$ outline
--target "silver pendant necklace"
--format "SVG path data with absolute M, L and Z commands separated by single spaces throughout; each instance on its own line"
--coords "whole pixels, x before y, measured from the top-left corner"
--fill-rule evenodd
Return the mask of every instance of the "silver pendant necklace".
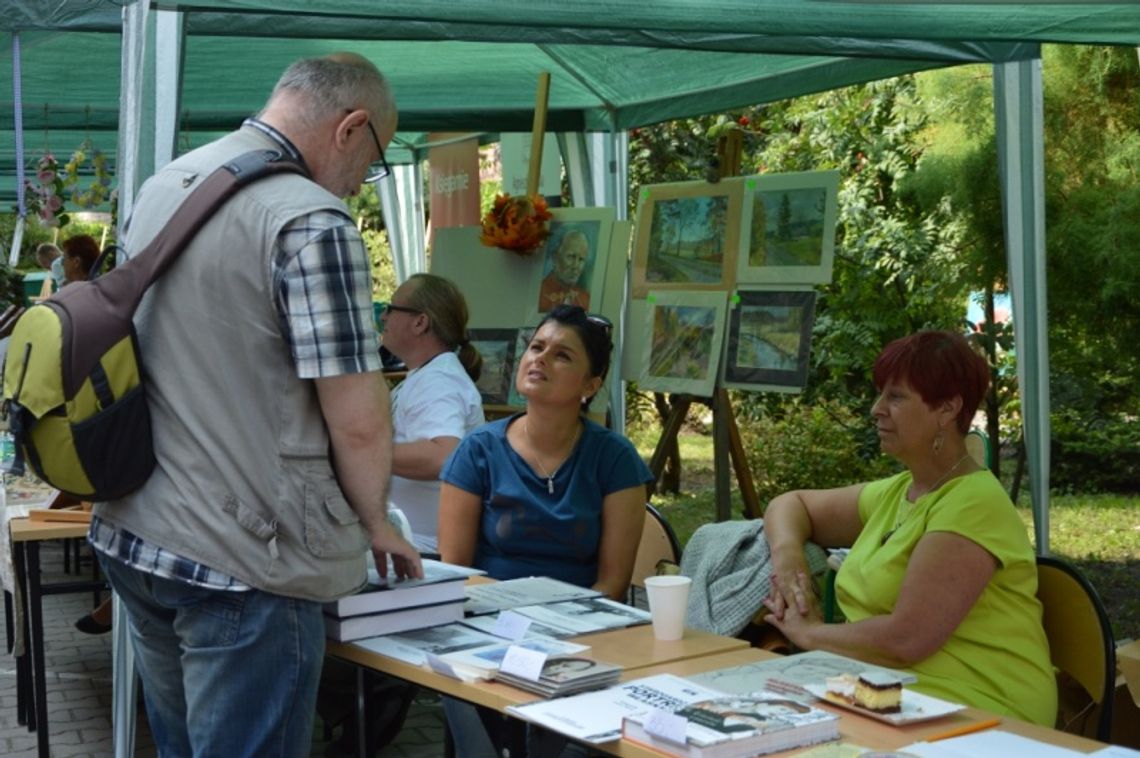
M 550 495 L 554 495 L 554 488 L 553 479 L 569 457 L 564 458 L 562 462 L 557 466 L 553 472 L 548 472 L 538 456 L 537 449 L 530 438 L 529 429 L 528 418 L 524 417 L 524 434 L 532 450 L 535 464 L 537 465 L 543 477 L 546 477 L 547 490 Z M 581 432 L 580 424 L 571 442 L 570 448 L 572 449 L 577 440 L 578 436 Z

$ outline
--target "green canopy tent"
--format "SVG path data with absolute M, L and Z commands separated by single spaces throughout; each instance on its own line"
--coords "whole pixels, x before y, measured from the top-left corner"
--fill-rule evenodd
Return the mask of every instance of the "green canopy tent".
M 593 187 L 597 203 L 618 206 L 623 177 L 612 171 L 584 180 L 577 168 L 620 157 L 620 135 L 627 129 L 664 120 L 725 110 L 910 72 L 968 62 L 993 63 L 1009 254 L 1030 472 L 1039 550 L 1047 550 L 1048 448 L 1047 344 L 1045 338 L 1044 226 L 1038 45 L 1043 42 L 1133 45 L 1140 43 L 1140 5 L 1133 3 L 869 2 L 861 0 L 614 0 L 498 2 L 327 0 L 170 0 L 153 12 L 146 3 L 103 0 L 7 0 L 0 15 L 0 68 L 11 77 L 19 46 L 21 115 L 27 146 L 70 151 L 82 137 L 120 146 L 116 173 L 122 190 L 134 188 L 155 162 L 230 129 L 261 104 L 283 66 L 300 56 L 350 47 L 376 61 L 390 77 L 402 111 L 395 160 L 410 164 L 420 157 L 427 131 L 528 131 L 536 76 L 543 69 L 553 73 L 548 130 L 592 137 L 567 140 L 572 176 L 578 187 Z M 14 200 L 16 96 L 0 101 L 0 201 Z
M 260 105 L 285 64 L 298 57 L 347 47 L 374 59 L 390 78 L 400 104 L 401 130 L 392 158 L 409 163 L 418 158 L 428 131 L 529 131 L 535 78 L 541 70 L 554 73 L 547 130 L 590 136 L 566 140 L 572 183 L 593 190 L 596 203 L 624 208 L 621 136 L 626 129 L 674 118 L 715 112 L 941 66 L 972 62 L 992 63 L 1021 390 L 1038 550 L 1048 552 L 1049 402 L 1045 312 L 1042 108 L 1039 43 L 1140 45 L 1140 4 L 1125 2 L 1035 3 L 837 0 L 580 0 L 576 2 L 408 0 L 164 0 L 156 11 L 138 0 L 0 0 L 0 68 L 13 82 L 13 98 L 0 100 L 0 194 L 10 202 L 18 118 L 30 144 L 68 151 L 79 133 L 107 145 L 116 134 L 119 186 L 126 203 L 153 165 L 231 128 Z M 116 753 L 130 755 L 133 711 L 116 687 Z M 129 657 L 116 655 L 116 683 L 128 681 Z M 580 169 L 601 165 L 592 180 Z

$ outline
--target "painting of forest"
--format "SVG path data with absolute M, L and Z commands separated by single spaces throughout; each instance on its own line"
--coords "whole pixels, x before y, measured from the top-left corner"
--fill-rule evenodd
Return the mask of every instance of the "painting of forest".
M 823 253 L 824 223 L 828 189 L 824 187 L 755 192 L 753 199 L 749 259 L 749 266 L 815 266 L 820 264 Z
M 645 278 L 650 283 L 714 284 L 722 282 L 728 220 L 728 196 L 720 195 L 687 197 L 656 201 L 653 210 Z

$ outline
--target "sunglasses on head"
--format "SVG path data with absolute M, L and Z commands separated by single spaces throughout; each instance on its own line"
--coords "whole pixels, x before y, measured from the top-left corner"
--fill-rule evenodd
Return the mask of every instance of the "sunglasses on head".
M 602 315 L 593 313 L 586 313 L 586 319 L 587 321 L 603 329 L 608 338 L 612 334 L 613 326 L 612 322 L 609 319 Z

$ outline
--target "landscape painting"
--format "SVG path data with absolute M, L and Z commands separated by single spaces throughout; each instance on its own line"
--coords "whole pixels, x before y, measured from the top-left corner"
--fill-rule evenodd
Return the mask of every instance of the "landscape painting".
M 739 247 L 740 219 L 743 186 L 740 180 L 726 180 L 719 183 L 695 182 L 651 186 L 644 188 L 639 209 L 633 280 L 634 297 L 643 297 L 649 289 L 662 290 L 674 289 L 691 291 L 710 290 L 728 291 L 732 286 Z
M 514 358 L 518 329 L 493 329 L 482 328 L 468 330 L 468 335 L 472 345 L 480 352 L 483 362 L 480 377 L 476 384 L 484 403 L 488 405 L 507 405 L 514 382 Z
M 801 391 L 805 385 L 809 366 L 810 348 L 816 293 L 812 291 L 778 291 L 755 290 L 739 292 L 736 305 L 730 313 L 724 374 L 724 386 L 745 389 L 773 389 L 789 392 Z
M 528 345 L 535 329 L 524 328 L 517 330 L 516 342 L 512 347 L 512 365 L 516 371 L 522 356 Z M 509 384 L 509 389 L 507 405 L 518 408 L 526 407 L 526 398 L 518 392 L 513 372 Z
M 683 392 L 707 397 L 713 394 L 719 366 L 726 308 L 726 295 L 722 293 L 680 292 L 653 292 L 646 297 L 651 313 L 644 326 L 647 331 L 644 342 L 646 354 L 643 359 L 639 387 L 646 390 L 665 392 Z
M 837 201 L 838 173 L 833 171 L 754 176 L 746 178 L 742 224 L 744 232 L 736 279 L 737 283 L 827 283 L 831 278 Z

